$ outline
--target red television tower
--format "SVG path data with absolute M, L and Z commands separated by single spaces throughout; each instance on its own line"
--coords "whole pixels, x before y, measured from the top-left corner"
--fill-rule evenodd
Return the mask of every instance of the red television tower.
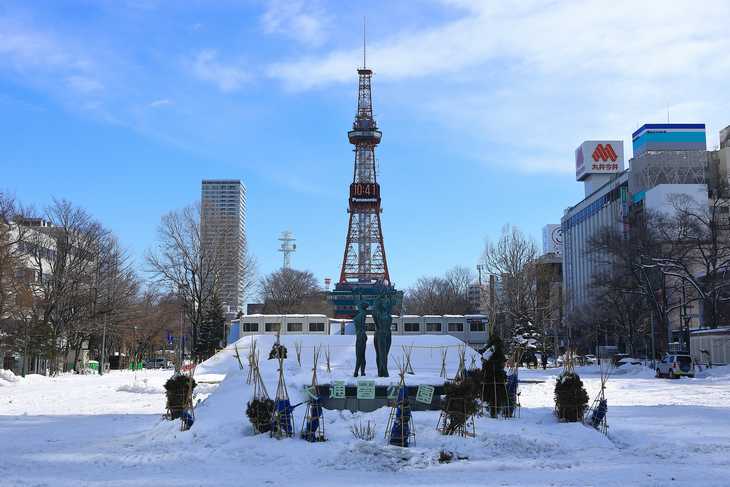
M 371 79 L 373 72 L 365 66 L 365 57 L 363 57 L 363 67 L 357 70 L 359 76 L 358 107 L 352 130 L 348 132 L 349 142 L 354 145 L 355 158 L 353 178 L 349 193 L 349 223 L 344 254 L 339 283 L 353 282 L 374 284 L 379 283 L 389 284 L 390 281 L 380 219 L 381 208 L 380 187 L 377 181 L 375 150 L 382 136 L 373 117 L 371 91 Z
M 337 317 L 351 317 L 355 314 L 356 303 L 364 299 L 370 301 L 383 291 L 395 292 L 390 281 L 381 225 L 381 195 L 377 175 L 375 148 L 380 143 L 382 135 L 373 116 L 371 88 L 372 70 L 366 67 L 365 47 L 363 44 L 363 67 L 357 70 L 359 79 L 357 111 L 352 129 L 348 133 L 349 142 L 354 145 L 355 158 L 353 176 L 349 191 L 349 223 L 339 281 L 331 295 Z

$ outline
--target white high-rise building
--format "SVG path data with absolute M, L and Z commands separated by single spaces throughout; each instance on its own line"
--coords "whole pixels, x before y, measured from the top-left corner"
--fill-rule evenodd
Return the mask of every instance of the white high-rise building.
M 201 209 L 201 234 L 203 250 L 217 248 L 221 255 L 222 266 L 218 278 L 219 298 L 229 313 L 235 313 L 243 309 L 245 298 L 244 294 L 246 274 L 246 188 L 239 179 L 202 180 Z

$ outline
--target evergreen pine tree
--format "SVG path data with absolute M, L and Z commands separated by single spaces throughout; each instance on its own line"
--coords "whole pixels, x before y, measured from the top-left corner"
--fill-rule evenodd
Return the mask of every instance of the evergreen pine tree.
M 196 355 L 200 360 L 204 360 L 212 356 L 220 345 L 220 342 L 224 339 L 223 332 L 224 334 L 225 317 L 222 305 L 216 292 L 213 296 L 205 311 L 203 319 L 201 323 L 196 349 Z
M 512 341 L 512 348 L 521 347 L 523 351 L 522 361 L 537 366 L 537 361 L 536 352 L 543 352 L 542 347 L 544 341 L 541 333 L 536 325 L 529 321 L 520 321 L 515 323 Z
M 578 374 L 571 369 L 564 371 L 561 375 L 557 377 L 554 393 L 556 408 L 556 412 L 559 419 L 569 422 L 576 422 L 581 420 L 588 403 L 589 397 Z
M 483 385 L 482 396 L 482 400 L 489 405 L 490 416 L 495 417 L 502 408 L 508 406 L 507 393 L 505 386 L 507 379 L 507 374 L 505 368 L 506 359 L 502 339 L 496 334 L 492 332 L 487 348 L 486 352 L 492 354 L 482 363 L 482 381 Z

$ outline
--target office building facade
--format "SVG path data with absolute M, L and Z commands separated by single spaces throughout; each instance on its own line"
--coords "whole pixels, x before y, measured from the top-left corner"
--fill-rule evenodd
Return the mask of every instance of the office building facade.
M 605 227 L 612 227 L 621 232 L 628 232 L 628 188 L 629 170 L 617 174 L 578 204 L 568 209 L 561 220 L 563 243 L 563 273 L 565 306 L 568 311 L 573 310 L 589 302 L 592 283 L 595 275 L 602 270 L 607 271 L 608 256 L 596 251 L 591 245 L 591 241 Z
M 563 237 L 564 289 L 566 312 L 590 303 L 594 277 L 601 272 L 611 272 L 610 258 L 591 249 L 591 239 L 604 227 L 613 227 L 628 238 L 631 222 L 639 215 L 648 212 L 671 214 L 674 210 L 673 201 L 678 195 L 694 200 L 698 205 L 706 205 L 708 200 L 708 177 L 728 178 L 728 155 L 723 147 L 718 151 L 707 151 L 705 124 L 645 124 L 632 134 L 633 157 L 629 160 L 629 168 L 607 176 L 601 172 L 598 184 L 589 185 L 590 179 L 596 179 L 594 174 L 584 175 L 577 172 L 577 179 L 586 185 L 586 196 L 584 200 L 565 211 L 561 224 Z M 580 155 L 576 151 L 576 167 L 582 166 L 586 153 L 584 149 Z M 590 155 L 603 156 L 607 143 L 603 141 L 604 151 L 596 150 Z M 720 136 L 730 139 L 730 130 L 725 129 Z M 618 161 L 622 158 L 614 146 Z M 594 141 L 589 149 L 597 145 Z M 612 146 L 616 141 L 608 141 Z

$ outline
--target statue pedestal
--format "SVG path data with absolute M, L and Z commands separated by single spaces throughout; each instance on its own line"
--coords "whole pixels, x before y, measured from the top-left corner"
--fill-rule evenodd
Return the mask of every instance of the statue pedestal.
M 371 412 L 383 407 L 391 407 L 396 399 L 389 399 L 387 396 L 390 386 L 386 385 L 375 385 L 375 399 L 357 399 L 357 386 L 354 384 L 348 384 L 345 389 L 345 399 L 330 398 L 330 390 L 331 384 L 319 384 L 319 388 L 322 395 L 322 405 L 325 409 L 334 410 L 348 410 L 352 412 L 360 411 L 363 412 Z M 443 382 L 436 384 L 428 383 L 418 384 L 417 376 L 411 375 L 406 376 L 408 395 L 412 411 L 440 410 L 442 405 L 440 396 L 443 395 Z M 430 405 L 416 400 L 416 396 L 419 385 L 428 385 L 433 386 L 435 390 Z M 397 382 L 392 385 L 397 386 Z

